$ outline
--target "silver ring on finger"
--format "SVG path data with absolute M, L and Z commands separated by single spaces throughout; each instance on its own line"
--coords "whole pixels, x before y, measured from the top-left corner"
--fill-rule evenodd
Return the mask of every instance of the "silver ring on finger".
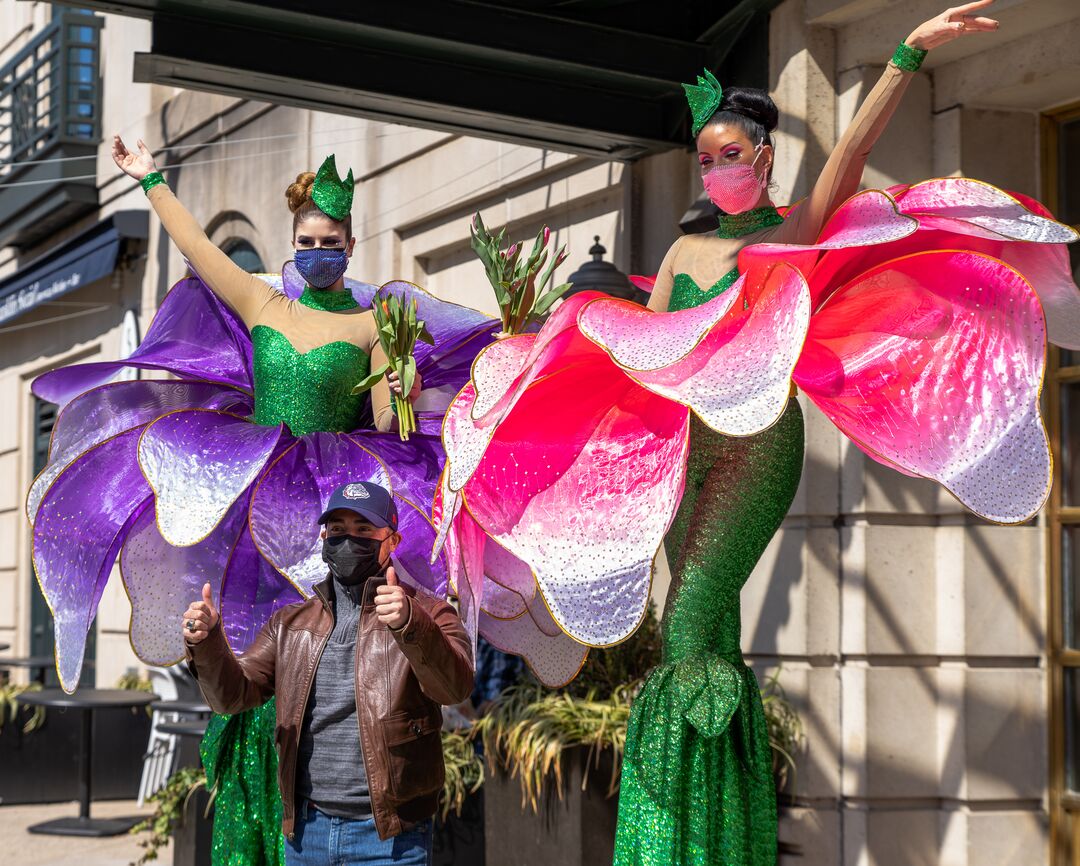
M 186 623 L 186 627 L 189 632 L 194 632 L 196 629 L 196 623 L 194 619 L 189 619 Z

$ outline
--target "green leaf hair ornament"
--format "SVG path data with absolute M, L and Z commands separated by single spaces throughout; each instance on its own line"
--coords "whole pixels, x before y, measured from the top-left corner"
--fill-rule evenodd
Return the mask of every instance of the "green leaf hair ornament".
M 693 119 L 692 134 L 696 137 L 721 104 L 723 92 L 720 84 L 713 74 L 709 70 L 704 70 L 704 76 L 697 76 L 697 85 L 683 83 L 683 86 Z
M 322 212 L 338 222 L 345 220 L 351 212 L 354 190 L 353 172 L 350 168 L 344 181 L 339 177 L 335 161 L 335 156 L 332 154 L 324 160 L 317 173 L 312 188 L 311 195 L 312 199 Z

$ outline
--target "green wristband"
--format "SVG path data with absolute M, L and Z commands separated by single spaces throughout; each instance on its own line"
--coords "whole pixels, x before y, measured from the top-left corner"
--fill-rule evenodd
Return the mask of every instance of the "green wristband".
M 140 184 L 145 193 L 149 193 L 150 190 L 157 185 L 166 183 L 165 179 L 160 171 L 155 171 L 146 175 L 140 180 Z
M 928 52 L 925 50 L 914 48 L 901 41 L 892 58 L 892 63 L 901 70 L 909 72 L 917 72 L 921 66 Z

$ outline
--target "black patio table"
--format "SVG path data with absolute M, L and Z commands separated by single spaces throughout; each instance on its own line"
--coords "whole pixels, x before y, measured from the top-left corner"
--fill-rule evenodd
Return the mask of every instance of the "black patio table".
M 128 708 L 145 707 L 156 699 L 154 695 L 143 691 L 122 689 L 90 689 L 78 690 L 70 696 L 61 689 L 45 689 L 35 692 L 25 692 L 18 697 L 19 703 L 61 709 L 75 709 L 82 713 L 79 762 L 79 816 L 55 819 L 28 827 L 30 833 L 72 836 L 101 837 L 118 835 L 128 831 L 141 820 L 141 816 L 104 819 L 90 818 L 92 760 L 93 715 L 95 710 L 105 708 Z
M 0 657 L 0 668 L 29 668 L 33 680 L 43 684 L 45 679 L 45 672 L 54 666 L 55 661 L 53 655 L 39 655 L 26 657 Z

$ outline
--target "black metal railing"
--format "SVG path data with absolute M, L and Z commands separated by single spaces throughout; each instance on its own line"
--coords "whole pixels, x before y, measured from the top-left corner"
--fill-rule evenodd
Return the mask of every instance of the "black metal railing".
M 0 69 L 0 177 L 18 168 L 18 163 L 33 159 L 56 142 L 96 142 L 101 138 L 101 81 L 99 73 L 101 17 L 71 10 L 57 10 L 52 21 Z

